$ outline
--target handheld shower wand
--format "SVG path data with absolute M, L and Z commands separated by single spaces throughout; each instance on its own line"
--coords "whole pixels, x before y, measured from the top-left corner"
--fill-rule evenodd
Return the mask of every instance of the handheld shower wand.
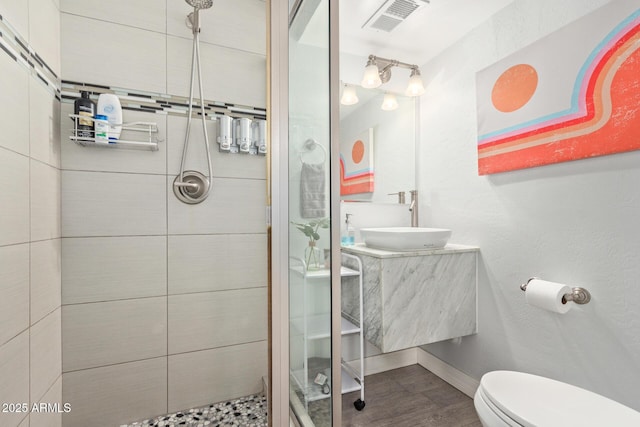
M 190 6 L 194 7 L 194 11 L 187 16 L 193 32 L 193 45 L 191 71 L 189 105 L 187 116 L 187 125 L 180 169 L 180 174 L 174 179 L 173 186 L 174 193 L 178 199 L 187 204 L 196 204 L 201 202 L 207 198 L 211 187 L 212 175 L 212 168 L 208 136 L 206 126 L 206 116 L 204 106 L 204 101 L 199 44 L 199 35 L 200 31 L 199 20 L 199 14 L 200 10 L 209 8 L 213 5 L 213 0 L 185 0 Z M 205 176 L 201 173 L 197 171 L 184 171 L 185 161 L 188 149 L 192 118 L 193 106 L 193 85 L 197 68 L 199 89 L 202 125 L 205 143 L 205 148 L 208 165 L 208 176 Z

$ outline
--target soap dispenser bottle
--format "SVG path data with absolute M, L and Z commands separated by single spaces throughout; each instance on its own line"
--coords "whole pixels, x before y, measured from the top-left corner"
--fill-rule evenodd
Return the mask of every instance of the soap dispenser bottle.
M 347 233 L 349 245 L 351 246 L 355 245 L 355 230 L 350 220 L 350 216 L 352 216 L 352 214 L 350 214 L 347 218 Z
M 342 228 L 341 233 L 341 245 L 346 246 L 351 246 L 355 244 L 355 231 L 351 223 L 350 218 L 353 215 L 348 213 L 347 212 L 345 222 Z

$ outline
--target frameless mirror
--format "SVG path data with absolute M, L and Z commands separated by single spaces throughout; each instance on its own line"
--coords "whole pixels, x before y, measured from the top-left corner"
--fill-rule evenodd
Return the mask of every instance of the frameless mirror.
M 341 199 L 346 200 L 354 200 L 381 203 L 398 203 L 398 196 L 388 194 L 403 191 L 407 193 L 415 188 L 415 144 L 416 134 L 415 119 L 416 113 L 415 98 L 398 95 L 391 96 L 383 91 L 376 89 L 365 89 L 358 85 L 349 85 L 357 94 L 358 102 L 353 105 L 340 105 L 341 186 Z M 398 107 L 390 110 L 382 108 L 394 108 L 394 96 Z

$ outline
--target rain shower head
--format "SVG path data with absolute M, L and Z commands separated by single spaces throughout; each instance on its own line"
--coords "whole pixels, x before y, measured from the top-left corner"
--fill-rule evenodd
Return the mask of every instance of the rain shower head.
M 197 9 L 207 9 L 211 7 L 213 3 L 213 0 L 185 0 L 187 4 Z

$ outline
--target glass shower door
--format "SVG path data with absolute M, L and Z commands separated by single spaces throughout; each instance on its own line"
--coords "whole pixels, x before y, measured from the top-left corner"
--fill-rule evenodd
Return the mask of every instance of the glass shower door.
M 291 3 L 289 27 L 289 154 L 289 329 L 290 405 L 302 426 L 331 426 L 332 383 L 331 300 L 331 186 L 331 119 L 329 29 L 329 0 L 304 0 Z

